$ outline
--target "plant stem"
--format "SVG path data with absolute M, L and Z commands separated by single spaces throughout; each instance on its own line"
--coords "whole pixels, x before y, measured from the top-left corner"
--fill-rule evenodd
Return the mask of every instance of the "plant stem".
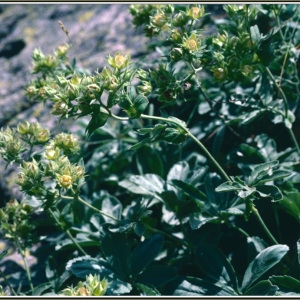
M 231 182 L 231 180 L 224 170 L 214 158 L 202 143 L 189 131 L 189 129 L 184 126 L 178 122 L 177 122 L 174 120 L 166 118 L 154 116 L 150 116 L 142 114 L 141 117 L 147 119 L 153 119 L 166 122 L 175 124 L 185 131 L 188 136 L 196 142 L 196 143 L 202 150 L 206 155 L 219 171 L 224 178 L 226 180 L 230 182 Z
M 266 67 L 266 70 L 268 73 L 273 82 L 276 86 L 279 92 L 282 96 L 284 101 L 285 113 L 284 117 L 287 118 L 288 118 L 288 102 L 286 96 L 284 92 L 281 88 L 277 83 L 273 75 L 269 69 L 270 68 Z M 296 148 L 298 153 L 300 154 L 300 148 L 296 139 L 294 133 L 291 128 L 287 128 L 291 137 Z
M 277 83 L 275 78 L 274 77 L 272 73 L 268 67 L 265 68 L 271 79 L 277 88 L 279 92 L 279 96 L 281 94 L 283 98 L 284 102 L 285 114 L 286 119 L 288 115 L 288 102 L 285 94 L 281 88 Z
M 74 244 L 80 251 L 83 255 L 87 255 L 87 254 L 83 249 L 77 242 L 74 238 L 69 230 L 65 230 L 60 224 L 59 220 L 56 217 L 54 213 L 51 209 L 50 207 L 48 210 L 54 219 L 57 225 L 59 225 L 61 229 L 65 232 L 72 241 Z
M 87 256 L 88 255 L 84 250 L 78 243 L 74 238 L 69 230 L 67 230 L 65 231 L 68 236 L 77 247 L 82 253 L 82 254 Z
M 108 214 L 104 212 L 103 211 L 96 208 L 84 200 L 80 197 L 78 195 L 77 200 L 79 201 L 88 207 L 105 216 L 115 221 L 120 221 L 120 220 L 111 215 Z
M 34 289 L 32 281 L 29 267 L 27 263 L 26 254 L 26 250 L 23 250 L 19 242 L 18 238 L 16 238 L 15 241 L 17 247 L 20 254 L 21 254 L 24 264 L 24 266 L 28 280 L 31 291 L 32 293 L 34 290 Z
M 0 268 L 0 274 L 11 291 L 16 297 L 17 295 L 17 294 L 8 281 L 5 275 L 1 270 Z
M 261 217 L 258 211 L 255 207 L 254 205 L 253 205 L 251 210 L 254 215 L 257 219 L 260 224 L 269 238 L 274 244 L 280 244 L 277 241 L 268 229 Z

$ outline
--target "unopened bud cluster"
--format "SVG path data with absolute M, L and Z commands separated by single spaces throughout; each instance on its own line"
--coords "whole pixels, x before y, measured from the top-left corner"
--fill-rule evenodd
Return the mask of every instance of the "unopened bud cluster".
M 33 239 L 34 239 L 33 232 L 34 225 L 30 222 L 31 216 L 33 212 L 33 208 L 31 206 L 27 205 L 22 202 L 20 204 L 16 199 L 8 201 L 4 208 L 0 208 L 0 232 L 2 232 L 4 237 L 12 241 L 21 244 L 25 248 L 32 245 Z
M 100 279 L 100 275 L 94 275 L 94 276 L 90 274 L 90 275 L 86 276 L 86 281 L 82 282 L 80 281 L 77 285 L 76 287 L 71 286 L 63 290 L 62 293 L 63 296 L 101 296 L 105 295 L 105 294 L 109 285 L 105 277 L 101 282 Z

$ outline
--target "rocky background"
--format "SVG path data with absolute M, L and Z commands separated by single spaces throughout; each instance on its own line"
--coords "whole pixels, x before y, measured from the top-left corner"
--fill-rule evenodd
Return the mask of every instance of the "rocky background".
M 131 23 L 131 16 L 128 12 L 129 4 L 0 4 L 0 63 L 1 67 L 0 78 L 0 127 L 12 126 L 23 120 L 34 122 L 40 122 L 42 126 L 46 126 L 52 131 L 62 131 L 69 127 L 67 120 L 58 125 L 57 118 L 50 115 L 49 108 L 41 103 L 31 103 L 25 95 L 25 86 L 33 78 L 31 72 L 31 56 L 34 49 L 39 48 L 46 54 L 50 54 L 61 44 L 70 43 L 66 35 L 59 26 L 58 21 L 62 21 L 68 31 L 73 47 L 68 54 L 70 58 L 76 57 L 79 66 L 93 70 L 104 66 L 105 59 L 108 54 L 113 54 L 117 51 L 124 51 L 133 57 L 138 56 L 138 52 L 144 51 L 146 39 L 143 35 L 141 30 L 136 30 Z M 12 197 L 19 197 L 18 188 L 13 185 L 14 172 L 11 168 L 5 169 L 5 163 L 0 161 L 0 206 Z
M 52 53 L 58 45 L 71 42 L 73 46 L 69 53 L 69 59 L 76 57 L 79 66 L 92 70 L 101 69 L 104 65 L 107 54 L 113 55 L 117 51 L 129 53 L 133 60 L 146 51 L 146 40 L 141 29 L 136 29 L 132 24 L 132 18 L 129 12 L 129 4 L 42 4 L 0 4 L 0 64 L 1 68 L 0 77 L 0 128 L 16 125 L 20 121 L 40 122 L 41 125 L 49 128 L 52 133 L 61 132 L 67 129 L 75 130 L 67 120 L 58 125 L 57 118 L 50 115 L 49 108 L 41 103 L 32 103 L 25 95 L 25 86 L 33 78 L 31 72 L 31 56 L 34 49 L 39 48 L 46 54 Z M 14 186 L 15 171 L 11 168 L 5 169 L 4 161 L 0 161 L 0 208 L 8 199 L 21 197 L 18 187 Z M 207 9 L 215 13 L 222 13 L 221 5 L 207 5 Z M 69 33 L 70 41 L 57 22 L 62 21 Z

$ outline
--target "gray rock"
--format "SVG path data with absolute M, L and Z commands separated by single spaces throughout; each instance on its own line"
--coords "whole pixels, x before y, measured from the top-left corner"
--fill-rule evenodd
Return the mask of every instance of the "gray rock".
M 69 130 L 77 132 L 72 121 L 66 120 L 58 125 L 58 118 L 49 114 L 49 105 L 44 106 L 40 103 L 34 103 L 25 97 L 25 86 L 33 78 L 31 72 L 31 56 L 34 49 L 39 48 L 46 54 L 52 53 L 60 44 L 69 43 L 73 45 L 69 53 L 70 58 L 76 57 L 79 66 L 90 69 L 91 71 L 103 68 L 107 54 L 113 54 L 118 51 L 129 53 L 133 58 L 139 52 L 145 51 L 146 39 L 143 35 L 141 30 L 136 30 L 131 23 L 131 17 L 128 12 L 129 4 L 44 4 L 0 4 L 0 63 L 1 67 L 0 78 L 0 127 L 15 126 L 19 121 L 27 120 L 33 122 L 40 122 L 42 126 L 48 127 L 51 131 L 58 132 Z M 15 172 L 10 169 L 4 170 L 4 164 L 1 160 L 0 167 L 0 202 L 6 201 L 13 197 L 20 198 L 21 196 L 13 182 Z M 62 21 L 69 33 L 70 41 L 57 22 Z

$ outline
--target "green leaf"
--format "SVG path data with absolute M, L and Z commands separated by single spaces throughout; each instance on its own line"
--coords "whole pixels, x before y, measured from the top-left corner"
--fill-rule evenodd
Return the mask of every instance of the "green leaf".
M 287 293 L 290 292 L 296 293 L 300 295 L 300 281 L 297 279 L 290 276 L 285 275 L 283 276 L 271 276 L 269 279 L 271 282 L 279 287 L 280 291 Z
M 232 182 L 227 182 L 223 183 L 217 187 L 215 189 L 216 192 L 228 192 L 241 190 L 245 188 L 245 185 L 244 185 L 239 182 L 234 181 Z
M 255 184 L 263 184 L 261 183 L 272 181 L 281 179 L 291 175 L 292 173 L 292 172 L 284 170 L 276 170 L 269 174 L 267 174 L 265 175 L 260 178 L 258 183 Z
M 123 95 L 118 104 L 127 114 L 129 118 L 133 119 L 135 118 L 139 118 L 144 111 L 148 105 L 149 101 L 148 100 L 145 96 L 141 94 L 134 98 L 132 93 L 130 97 L 130 95 Z
M 246 270 L 243 280 L 241 288 L 244 291 L 248 289 L 252 285 L 266 272 L 272 267 L 277 264 L 288 251 L 289 247 L 286 245 L 275 245 L 265 249 L 255 257 L 255 258 L 249 265 Z
M 284 118 L 284 123 L 286 128 L 291 129 L 293 125 L 294 121 L 295 123 L 296 118 L 293 112 L 289 110 L 288 110 L 287 114 L 287 118 Z
M 203 201 L 207 200 L 207 198 L 205 194 L 193 186 L 180 180 L 173 179 L 172 181 L 171 179 L 171 184 L 182 192 L 186 195 L 195 200 L 198 200 L 197 204 L 201 205 L 202 206 L 204 205 Z
M 113 270 L 118 273 L 123 280 L 129 279 L 130 270 L 131 266 L 131 251 L 128 239 L 126 237 L 126 233 L 114 232 L 112 233 L 104 228 L 102 229 L 100 234 L 101 248 L 105 257 L 106 261 L 112 266 Z
M 248 114 L 247 113 L 243 119 L 242 123 L 243 125 L 247 125 L 252 122 L 258 118 L 267 111 L 264 109 L 258 109 L 260 110 L 255 110 Z
M 132 253 L 131 264 L 131 274 L 134 276 L 138 275 L 145 268 L 151 263 L 160 252 L 162 248 L 164 241 L 164 239 L 162 235 L 156 234 L 149 239 L 139 243 Z
M 192 213 L 189 217 L 189 223 L 191 227 L 193 230 L 198 229 L 207 223 L 211 223 L 219 222 L 219 217 L 216 216 L 212 217 L 208 217 L 201 215 L 203 214 L 197 213 Z
M 260 44 L 261 36 L 259 29 L 257 25 L 253 25 L 255 26 L 250 26 L 250 31 L 251 39 L 253 43 L 256 47 Z
M 278 165 L 278 161 L 270 161 L 272 162 L 267 162 L 259 165 L 255 167 L 249 176 L 248 180 L 248 184 L 249 186 L 253 186 L 257 184 L 262 179 L 269 175 L 270 177 L 273 173 L 273 168 Z
M 8 252 L 7 248 L 6 250 L 2 251 L 0 255 L 0 261 L 4 256 L 5 258 L 5 256 Z
M 272 284 L 271 282 L 267 280 L 264 280 L 257 283 L 257 284 L 245 291 L 244 295 L 259 296 L 275 295 L 278 290 L 278 287 L 273 285 Z
M 225 256 L 216 246 L 207 243 L 203 243 L 197 247 L 195 254 L 196 259 L 196 263 L 201 271 L 205 274 L 207 279 L 211 280 L 213 282 L 218 284 L 218 286 L 229 286 L 236 290 L 237 290 L 237 278 L 234 270 L 230 262 Z
M 221 287 L 216 284 L 210 282 L 206 280 L 189 276 L 182 279 L 179 279 L 173 283 L 178 285 L 176 287 L 174 290 L 172 295 L 177 296 L 205 296 L 203 295 L 210 296 L 237 296 L 237 294 L 234 290 L 227 286 L 223 286 Z
M 153 148 L 148 146 L 145 146 L 137 151 L 136 150 L 135 160 L 136 158 L 136 163 L 138 170 L 140 174 L 145 174 L 149 173 L 158 175 L 159 176 L 164 176 L 164 167 L 160 152 Z
M 167 182 L 171 182 L 173 180 L 180 180 L 185 182 L 187 180 L 190 170 L 190 169 L 189 165 L 187 161 L 181 161 L 173 165 L 169 172 L 167 176 Z
M 177 269 L 178 268 L 162 265 L 151 265 L 140 274 L 137 279 L 137 282 L 152 286 L 159 287 L 164 285 L 169 282 L 173 280 L 178 276 Z
M 263 197 L 271 197 L 274 201 L 278 201 L 283 199 L 283 196 L 280 190 L 277 186 L 271 185 L 264 185 L 262 186 L 256 186 L 256 190 L 262 198 Z
M 150 287 L 146 285 L 139 283 L 135 283 L 134 286 L 135 287 L 141 291 L 142 292 L 141 296 L 161 296 L 161 295 L 154 287 Z
M 280 207 L 284 210 L 289 214 L 295 218 L 296 220 L 300 222 L 300 194 L 297 192 L 289 192 L 291 193 L 286 193 L 283 197 L 283 198 L 280 202 Z
M 159 138 L 165 141 L 166 141 L 171 144 L 180 144 L 184 142 L 186 140 L 187 134 L 181 130 L 176 128 L 169 127 L 165 129 L 165 130 Z
M 88 257 L 80 257 L 69 261 L 67 264 L 66 269 L 72 272 L 76 276 L 84 279 L 90 274 L 99 274 L 102 281 L 105 277 L 110 284 L 107 289 L 107 295 L 116 295 L 125 294 L 129 293 L 132 289 L 131 284 L 120 279 L 109 264 L 105 260 Z
M 99 112 L 92 114 L 92 118 L 89 123 L 86 129 L 86 132 L 89 137 L 95 130 L 96 130 L 100 127 L 104 126 L 108 118 L 108 114 Z
M 122 180 L 119 184 L 122 187 L 128 190 L 132 193 L 136 194 L 149 195 L 156 195 L 156 196 L 164 191 L 164 180 L 160 177 L 158 175 L 152 174 L 147 174 L 143 175 L 133 175 L 129 177 L 129 179 Z
M 149 137 L 147 138 L 146 138 L 132 146 L 131 148 L 130 146 L 130 150 L 136 150 L 151 142 L 152 140 L 153 139 Z

